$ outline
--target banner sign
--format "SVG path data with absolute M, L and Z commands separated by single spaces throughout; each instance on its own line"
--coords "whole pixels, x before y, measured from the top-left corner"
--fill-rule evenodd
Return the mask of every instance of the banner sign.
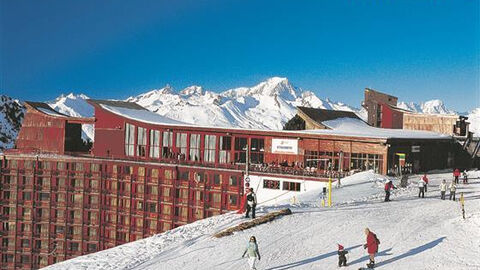
M 293 154 L 297 155 L 298 153 L 298 140 L 294 139 L 274 139 L 276 138 L 272 139 L 272 153 L 281 154 Z

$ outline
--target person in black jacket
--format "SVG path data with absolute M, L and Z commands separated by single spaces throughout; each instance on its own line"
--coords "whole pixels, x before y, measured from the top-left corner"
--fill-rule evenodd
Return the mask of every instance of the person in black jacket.
M 347 261 L 346 254 L 348 254 L 348 251 L 344 250 L 344 247 L 342 245 L 338 244 L 338 260 L 339 258 L 338 265 L 339 267 L 343 266 L 347 266 Z
M 253 188 L 249 188 L 249 190 L 246 196 L 247 203 L 246 210 L 247 208 L 246 214 L 246 218 L 249 218 L 250 210 L 252 213 L 252 219 L 256 218 L 255 217 L 256 206 L 257 202 L 255 193 L 253 192 Z

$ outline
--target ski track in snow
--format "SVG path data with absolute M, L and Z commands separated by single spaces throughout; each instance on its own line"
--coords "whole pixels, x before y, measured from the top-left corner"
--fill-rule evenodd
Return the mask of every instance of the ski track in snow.
M 461 191 L 465 193 L 467 220 L 462 220 L 459 202 L 440 200 L 438 186 L 442 178 L 451 181 L 451 173 L 441 173 L 429 175 L 430 183 L 426 198 L 420 200 L 417 196 L 416 180 L 421 176 L 412 176 L 408 187 L 395 190 L 392 194 L 392 203 L 383 203 L 383 182 L 385 178 L 368 172 L 357 174 L 342 181 L 344 187 L 334 190 L 333 197 L 337 203 L 331 208 L 319 208 L 319 191 L 310 192 L 299 197 L 299 203 L 295 205 L 284 204 L 259 207 L 259 215 L 287 206 L 292 209 L 293 214 L 259 226 L 218 239 L 211 236 L 216 232 L 244 221 L 239 214 L 231 213 L 198 221 L 155 236 L 96 253 L 80 257 L 48 267 L 48 269 L 186 269 L 248 269 L 246 260 L 241 257 L 249 237 L 254 234 L 257 238 L 262 259 L 256 269 L 280 270 L 287 269 L 337 269 L 337 242 L 349 250 L 349 266 L 340 269 L 358 269 L 368 263 L 368 257 L 361 245 L 365 242 L 363 228 L 368 227 L 377 234 L 381 242 L 376 259 L 376 269 L 480 269 L 480 177 L 480 171 L 470 172 L 470 177 L 474 177 L 467 186 L 460 184 L 457 189 L 457 200 Z M 395 179 L 395 185 L 400 185 Z

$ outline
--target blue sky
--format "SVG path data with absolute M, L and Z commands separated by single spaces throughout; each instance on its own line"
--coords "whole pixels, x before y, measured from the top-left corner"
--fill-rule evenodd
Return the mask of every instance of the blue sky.
M 251 86 L 271 76 L 288 77 L 293 84 L 304 89 L 315 91 L 321 97 L 327 97 L 359 107 L 365 86 L 398 95 L 401 100 L 418 102 L 436 98 L 444 100 L 448 107 L 462 112 L 480 106 L 480 1 L 439 1 L 321 1 L 248 1 L 87 1 L 0 1 L 0 93 L 22 99 L 35 100 L 50 100 L 64 92 L 81 92 L 95 98 L 123 98 L 169 84 L 177 90 L 196 83 L 216 92 L 239 86 Z

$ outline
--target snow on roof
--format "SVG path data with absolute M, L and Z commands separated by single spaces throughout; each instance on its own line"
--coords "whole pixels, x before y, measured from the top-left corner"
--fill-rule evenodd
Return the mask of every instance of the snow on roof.
M 36 109 L 48 115 L 56 117 L 69 117 L 63 114 L 59 113 L 56 111 L 52 109 L 43 108 L 37 107 Z
M 277 132 L 297 134 L 324 135 L 357 137 L 386 139 L 392 138 L 413 139 L 447 139 L 451 137 L 433 132 L 393 129 L 388 129 L 371 127 L 361 120 L 347 117 L 322 122 L 322 124 L 332 129 L 312 130 L 302 130 L 294 131 L 282 130 Z M 168 125 L 173 125 L 186 127 L 209 128 L 250 131 L 261 131 L 257 129 L 222 127 L 198 125 L 178 121 L 158 114 L 148 110 L 135 109 L 127 107 L 122 107 L 100 104 L 101 107 L 113 113 L 129 119 L 151 124 Z
M 423 131 L 399 129 L 393 129 L 379 128 L 370 126 L 361 120 L 352 118 L 340 118 L 333 120 L 328 120 L 321 123 L 328 127 L 332 130 L 312 130 L 312 132 L 319 133 L 328 133 L 332 132 L 339 135 L 379 138 L 383 138 L 387 139 L 391 138 L 402 139 L 443 139 L 450 138 L 450 136 L 428 131 Z
M 154 124 L 178 125 L 192 125 L 186 123 L 162 116 L 156 113 L 143 109 L 142 110 L 123 107 L 112 106 L 101 104 L 100 106 L 106 110 L 129 119 L 147 123 Z

